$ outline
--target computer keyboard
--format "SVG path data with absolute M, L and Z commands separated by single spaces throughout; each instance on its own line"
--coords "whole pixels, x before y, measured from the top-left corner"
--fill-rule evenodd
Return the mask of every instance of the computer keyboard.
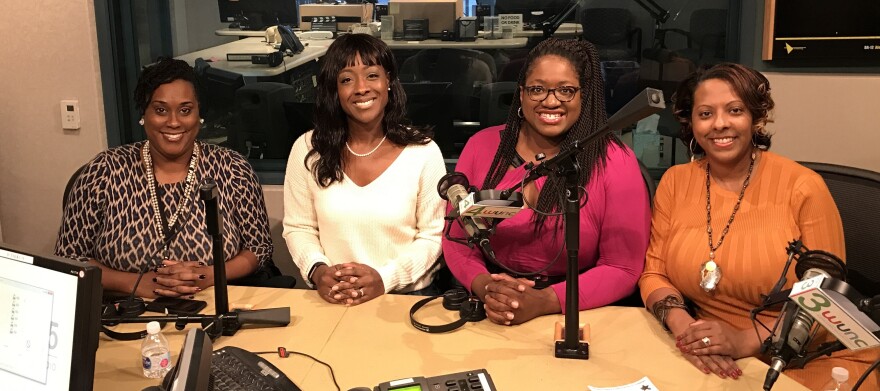
M 227 346 L 213 352 L 211 363 L 211 373 L 209 390 L 227 391 L 302 391 L 287 376 L 272 364 L 253 353 L 233 346 Z

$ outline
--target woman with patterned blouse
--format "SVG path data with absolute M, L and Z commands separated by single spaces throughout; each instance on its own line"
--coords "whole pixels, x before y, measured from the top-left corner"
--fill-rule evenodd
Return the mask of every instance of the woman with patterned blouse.
M 224 253 L 227 278 L 231 280 L 249 275 L 270 259 L 273 249 L 262 191 L 255 173 L 245 158 L 234 151 L 196 141 L 202 120 L 195 72 L 185 61 L 162 59 L 143 70 L 135 90 L 136 105 L 142 114 L 141 122 L 148 140 L 110 149 L 98 155 L 84 167 L 74 183 L 67 200 L 55 250 L 56 255 L 92 263 L 102 268 L 102 284 L 106 290 L 128 292 L 133 288 L 139 272 L 145 273 L 135 292 L 142 297 L 169 296 L 191 296 L 213 284 L 212 251 L 211 239 L 206 230 L 204 207 L 198 196 L 198 185 L 207 178 L 215 179 L 219 192 L 219 207 L 223 216 Z

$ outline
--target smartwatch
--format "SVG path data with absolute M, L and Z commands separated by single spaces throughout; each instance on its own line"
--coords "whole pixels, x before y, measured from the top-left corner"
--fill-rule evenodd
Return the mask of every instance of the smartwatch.
M 311 283 L 312 285 L 316 285 L 315 284 L 312 278 L 314 274 L 318 267 L 322 265 L 326 266 L 328 265 L 324 262 L 316 262 L 310 269 L 307 275 L 307 282 Z

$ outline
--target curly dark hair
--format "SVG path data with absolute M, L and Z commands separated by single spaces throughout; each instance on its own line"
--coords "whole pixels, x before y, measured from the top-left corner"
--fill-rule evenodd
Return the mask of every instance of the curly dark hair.
M 348 34 L 339 37 L 332 43 L 321 60 L 321 65 L 317 78 L 317 96 L 314 116 L 315 126 L 311 139 L 313 149 L 308 152 L 304 161 L 305 167 L 310 168 L 308 163 L 313 154 L 318 157 L 311 171 L 317 183 L 324 188 L 343 178 L 343 147 L 349 136 L 347 125 L 347 115 L 343 110 L 339 100 L 337 85 L 337 77 L 344 68 L 354 65 L 358 56 L 364 65 L 371 66 L 378 65 L 384 68 L 388 75 L 390 89 L 388 102 L 384 110 L 382 125 L 388 140 L 398 145 L 426 144 L 431 141 L 432 133 L 430 128 L 411 126 L 405 118 L 406 110 L 406 96 L 399 79 L 397 63 L 390 49 L 382 40 L 366 34 Z
M 560 150 L 570 149 L 574 143 L 598 131 L 607 121 L 603 82 L 597 49 L 590 42 L 581 40 L 546 39 L 530 51 L 518 80 L 520 91 L 523 87 L 535 61 L 543 56 L 554 55 L 568 60 L 578 74 L 581 99 L 581 116 L 566 133 L 560 146 Z M 515 149 L 523 120 L 517 113 L 521 106 L 520 99 L 513 99 L 505 127 L 501 132 L 501 140 L 483 185 L 483 189 L 494 189 L 503 178 L 517 153 Z M 622 143 L 614 134 L 609 134 L 584 148 L 577 156 L 577 162 L 580 168 L 578 184 L 585 186 L 589 181 L 594 170 L 604 167 L 609 143 L 614 143 L 623 147 Z M 539 194 L 536 209 L 547 212 L 558 212 L 562 210 L 564 191 L 564 179 L 551 176 L 546 181 Z M 536 231 L 541 229 L 546 217 L 536 212 L 534 222 Z
M 149 104 L 155 91 L 159 86 L 178 80 L 184 80 L 190 83 L 194 88 L 198 102 L 198 106 L 202 108 L 203 97 L 198 84 L 197 76 L 193 68 L 185 61 L 164 57 L 159 57 L 155 63 L 144 68 L 141 73 L 134 91 L 134 99 L 136 107 L 141 115 L 143 115 Z
M 672 98 L 674 115 L 681 125 L 681 139 L 691 150 L 694 155 L 703 154 L 704 150 L 697 143 L 693 143 L 692 114 L 694 103 L 694 95 L 696 90 L 702 82 L 711 79 L 717 79 L 727 82 L 736 94 L 744 103 L 748 111 L 752 116 L 752 122 L 754 129 L 753 142 L 759 149 L 767 150 L 771 147 L 771 135 L 765 128 L 767 123 L 773 122 L 770 116 L 775 104 L 771 96 L 771 90 L 769 81 L 763 74 L 751 68 L 735 63 L 722 63 L 709 67 L 705 67 L 697 70 L 680 83 Z

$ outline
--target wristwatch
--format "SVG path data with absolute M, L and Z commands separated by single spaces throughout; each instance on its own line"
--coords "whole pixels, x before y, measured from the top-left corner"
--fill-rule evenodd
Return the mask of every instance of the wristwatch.
M 326 266 L 328 265 L 324 262 L 316 262 L 310 269 L 307 275 L 308 282 L 314 285 L 313 276 L 318 267 L 322 265 Z

